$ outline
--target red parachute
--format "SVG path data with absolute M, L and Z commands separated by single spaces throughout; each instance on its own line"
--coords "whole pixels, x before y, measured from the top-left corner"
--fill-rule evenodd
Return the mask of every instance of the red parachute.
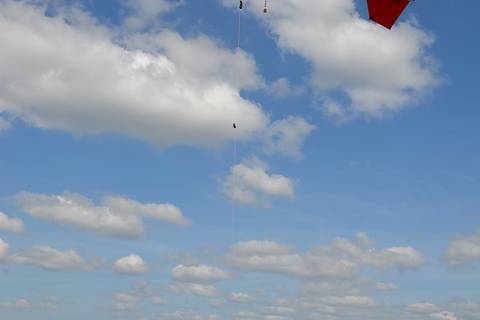
M 368 0 L 368 5 L 369 15 L 370 19 L 387 28 L 391 29 L 404 10 L 412 0 Z

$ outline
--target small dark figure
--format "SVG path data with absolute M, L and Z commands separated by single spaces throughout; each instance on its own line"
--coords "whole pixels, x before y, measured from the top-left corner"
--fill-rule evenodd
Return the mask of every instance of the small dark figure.
M 267 5 L 267 0 L 265 0 L 264 8 L 263 12 L 266 14 L 268 12 Z
M 239 9 L 243 9 L 243 2 L 244 1 L 240 0 Z
M 233 123 L 233 128 L 236 129 L 237 128 L 235 123 Z

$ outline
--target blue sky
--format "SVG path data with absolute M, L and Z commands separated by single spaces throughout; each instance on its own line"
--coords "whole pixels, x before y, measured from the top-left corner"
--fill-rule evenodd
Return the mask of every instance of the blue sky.
M 0 173 L 0 316 L 10 319 L 300 319 L 409 319 L 480 320 L 480 275 L 477 268 L 480 257 L 480 173 L 478 89 L 479 48 L 474 14 L 480 5 L 475 2 L 433 4 L 425 0 L 412 3 L 391 32 L 367 20 L 366 2 L 349 0 L 327 1 L 270 0 L 268 16 L 262 14 L 263 2 L 247 1 L 241 16 L 241 47 L 237 49 L 237 1 L 180 1 L 19 1 L 1 0 L 0 5 Z

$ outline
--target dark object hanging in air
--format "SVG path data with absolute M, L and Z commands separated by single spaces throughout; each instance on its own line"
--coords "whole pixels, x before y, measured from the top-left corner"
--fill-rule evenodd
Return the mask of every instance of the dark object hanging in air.
M 236 129 L 237 128 L 236 123 L 233 123 L 233 128 Z
M 239 9 L 243 9 L 243 2 L 244 1 L 240 0 L 239 7 Z
M 391 29 L 400 16 L 404 10 L 412 0 L 367 0 L 368 4 L 369 18 L 379 24 L 389 29 Z
M 267 0 L 265 0 L 264 7 L 263 13 L 264 11 L 265 15 L 268 11 L 267 4 Z

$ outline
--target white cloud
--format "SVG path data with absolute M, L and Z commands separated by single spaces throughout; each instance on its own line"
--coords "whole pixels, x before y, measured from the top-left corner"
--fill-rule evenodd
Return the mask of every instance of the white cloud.
M 241 98 L 240 89 L 262 87 L 253 58 L 241 50 L 233 51 L 219 47 L 217 43 L 204 36 L 186 39 L 176 33 L 164 30 L 153 35 L 123 39 L 110 30 L 97 24 L 83 12 L 61 13 L 57 16 L 47 16 L 42 8 L 15 1 L 1 1 L 0 6 L 0 42 L 10 44 L 0 51 L 0 111 L 21 118 L 30 124 L 40 128 L 65 130 L 80 135 L 88 135 L 106 133 L 120 133 L 147 140 L 161 147 L 176 144 L 215 146 L 233 138 L 232 121 L 241 121 L 241 125 L 235 133 L 239 138 L 245 138 L 264 128 L 269 121 L 258 105 Z M 123 41 L 129 45 L 119 45 Z M 147 46 L 152 50 L 141 49 Z
M 179 265 L 172 269 L 172 275 L 174 279 L 178 281 L 193 282 L 210 282 L 229 279 L 230 275 L 217 267 L 201 265 L 193 265 L 191 266 Z
M 269 313 L 280 314 L 290 314 L 294 312 L 295 310 L 292 308 L 281 306 L 270 306 L 265 308 Z
M 102 235 L 115 236 L 135 237 L 143 234 L 144 227 L 140 217 L 145 216 L 153 219 L 164 220 L 180 225 L 184 225 L 188 224 L 188 220 L 184 218 L 180 210 L 174 206 L 169 204 L 144 204 L 127 198 L 117 197 L 108 197 L 102 200 L 103 205 L 97 206 L 89 199 L 79 194 L 71 193 L 67 192 L 61 195 L 45 195 L 29 193 L 22 193 L 17 196 L 17 201 L 24 211 L 34 217 L 62 224 L 67 224 L 95 232 Z
M 321 110 L 324 115 L 338 124 L 344 123 L 350 120 L 352 116 L 345 107 L 335 100 L 328 97 L 322 98 L 322 106 Z
M 126 198 L 116 196 L 118 197 L 107 197 L 102 201 L 106 206 L 111 208 L 116 211 L 122 212 L 122 214 L 129 214 L 133 215 L 137 214 L 158 220 L 164 220 L 177 225 L 188 225 L 190 222 L 185 218 L 180 210 L 175 206 L 171 204 L 146 204 Z
M 467 264 L 472 263 L 476 261 L 480 261 L 480 234 L 475 234 L 468 236 L 461 236 L 451 240 L 448 245 L 448 246 L 444 255 L 444 259 L 451 267 L 463 266 Z
M 245 241 L 234 244 L 230 250 L 230 252 L 234 254 L 245 255 L 266 255 L 287 254 L 293 251 L 292 247 L 282 245 L 275 242 L 266 240 L 262 241 L 254 240 L 249 241 Z
M 126 18 L 124 23 L 127 28 L 132 29 L 141 29 L 154 22 L 158 21 L 158 17 L 162 14 L 172 10 L 178 6 L 183 2 L 179 0 L 125 0 L 122 4 L 129 9 L 132 10 L 132 14 Z
M 247 304 L 249 303 L 253 303 L 254 301 L 248 294 L 239 292 L 234 292 L 230 294 L 229 300 L 236 303 L 243 303 Z
M 323 298 L 319 299 L 323 303 L 331 305 L 356 306 L 366 306 L 370 307 L 375 305 L 373 298 L 366 296 L 328 296 Z
M 12 218 L 8 217 L 5 213 L 0 212 L 0 230 L 7 231 L 15 233 L 22 233 L 24 230 L 24 226 L 22 220 L 16 218 Z
M 436 320 L 457 320 L 457 318 L 454 313 L 444 311 L 442 312 L 441 312 L 433 314 L 430 315 L 430 318 Z
M 175 311 L 162 313 L 155 317 L 155 319 L 162 320 L 220 320 L 221 318 L 217 316 L 212 314 L 206 315 L 199 312 L 192 311 L 188 310 L 179 310 Z
M 118 273 L 123 274 L 141 274 L 145 273 L 149 271 L 148 267 L 144 261 L 140 256 L 133 254 L 119 259 L 114 263 L 114 268 Z
M 130 310 L 136 307 L 137 303 L 140 299 L 140 296 L 136 294 L 128 293 L 117 293 L 113 295 L 114 302 L 112 308 L 114 311 L 118 312 L 122 312 Z
M 312 86 L 322 94 L 328 94 L 340 91 L 351 101 L 348 105 L 333 109 L 331 104 L 326 106 L 329 113 L 340 115 L 344 118 L 353 115 L 365 115 L 379 117 L 386 113 L 401 109 L 417 100 L 420 96 L 438 83 L 435 66 L 431 58 L 424 51 L 433 44 L 433 37 L 411 22 L 401 22 L 390 31 L 360 17 L 356 9 L 354 0 L 309 0 L 305 1 L 289 0 L 280 0 L 275 2 L 275 9 L 270 11 L 267 17 L 261 13 L 263 2 L 255 1 L 250 3 L 251 13 L 258 16 L 274 34 L 279 47 L 302 56 L 313 65 Z
M 272 123 L 265 132 L 264 137 L 264 149 L 267 154 L 274 154 L 276 153 L 296 159 L 298 159 L 302 157 L 301 149 L 307 136 L 316 128 L 307 122 L 302 118 L 298 117 L 290 116 L 286 118 Z
M 180 283 L 175 283 L 169 286 L 169 289 L 173 292 L 180 294 L 187 294 L 206 297 L 215 297 L 220 295 L 219 291 L 216 287 L 209 285 L 205 285 L 197 283 L 179 282 Z
M 131 311 L 136 308 L 138 303 L 142 300 L 151 297 L 151 287 L 145 282 L 141 281 L 135 283 L 132 289 L 127 292 L 118 292 L 113 295 L 113 299 L 112 310 L 119 313 Z
M 227 260 L 233 267 L 247 271 L 256 271 L 269 272 L 289 275 L 302 278 L 338 276 L 351 276 L 356 272 L 357 266 L 351 261 L 334 256 L 328 255 L 318 255 L 312 252 L 305 253 L 304 255 L 294 253 L 282 254 L 239 254 L 231 251 L 227 255 Z
M 139 299 L 140 298 L 136 295 L 128 293 L 116 293 L 114 296 L 114 300 L 118 301 L 132 304 L 137 302 Z
M 6 256 L 7 255 L 9 246 L 8 243 L 4 242 L 3 239 L 0 238 L 0 260 L 3 260 Z
M 32 248 L 9 257 L 9 261 L 16 264 L 37 266 L 49 270 L 69 270 L 82 269 L 87 270 L 92 268 L 92 265 L 88 264 L 78 253 L 73 250 L 61 251 L 55 249 L 47 246 L 36 246 Z
M 480 313 L 480 302 L 471 301 L 464 299 L 458 298 L 452 300 L 444 306 L 444 310 L 448 310 L 454 313 L 457 318 L 464 320 L 477 320 Z
M 421 302 L 423 303 L 417 303 L 409 305 L 408 305 L 407 309 L 412 312 L 419 313 L 433 313 L 439 311 L 440 308 L 436 305 L 431 303 L 425 302 Z
M 269 206 L 271 197 L 292 199 L 295 195 L 294 190 L 294 182 L 289 178 L 282 175 L 274 174 L 269 175 L 267 164 L 255 158 L 245 161 L 232 167 L 230 176 L 228 176 L 224 184 L 224 191 L 230 200 L 242 204 L 260 204 Z
M 379 282 L 375 284 L 375 289 L 381 291 L 394 291 L 399 290 L 398 286 L 392 283 L 380 282 Z
M 225 257 L 232 267 L 248 271 L 259 271 L 283 274 L 301 278 L 344 277 L 351 277 L 357 274 L 362 268 L 371 267 L 382 270 L 389 269 L 412 269 L 420 267 L 425 262 L 420 253 L 409 247 L 394 247 L 381 250 L 365 247 L 365 241 L 354 243 L 342 238 L 337 238 L 332 243 L 314 248 L 302 254 L 288 251 L 287 247 L 278 244 L 274 245 L 268 244 L 270 248 L 282 249 L 270 252 L 264 248 L 264 242 L 259 242 L 238 243 L 231 248 Z M 254 244 L 258 244 L 258 250 L 254 249 Z M 239 248 L 250 248 L 247 250 L 239 250 Z
M 324 319 L 322 318 L 343 320 L 364 319 L 384 320 L 387 319 L 407 319 L 401 316 L 393 317 L 389 317 L 385 311 L 384 305 L 375 302 L 373 297 L 366 295 L 366 291 L 370 291 L 368 287 L 369 281 L 360 276 L 360 277 L 344 279 L 336 278 L 309 279 L 303 282 L 294 295 L 290 295 L 276 300 L 276 306 L 280 312 L 270 312 L 277 314 L 285 315 L 286 319 Z
M 0 309 L 28 309 L 33 307 L 31 303 L 28 300 L 24 299 L 20 299 L 12 302 L 8 301 L 0 301 Z
M 280 99 L 292 96 L 297 96 L 305 93 L 305 89 L 302 87 L 296 87 L 289 83 L 288 79 L 284 78 L 279 78 L 270 84 L 267 88 L 267 93 L 271 95 L 276 99 Z
M 342 238 L 337 238 L 332 245 L 332 249 L 337 250 L 349 256 L 354 260 L 362 264 L 372 267 L 380 269 L 394 268 L 399 269 L 416 269 L 424 263 L 424 259 L 420 253 L 413 248 L 409 247 L 393 247 L 382 250 L 379 251 L 372 247 L 364 247 L 370 241 L 365 241 L 364 236 L 363 238 L 364 233 L 359 234 L 358 244 L 354 244 L 347 240 Z M 373 241 L 369 243 L 373 245 Z
M 59 308 L 60 307 L 60 303 L 59 299 L 55 296 L 46 296 L 43 300 L 39 305 L 40 308 L 42 309 L 51 310 L 55 310 Z

